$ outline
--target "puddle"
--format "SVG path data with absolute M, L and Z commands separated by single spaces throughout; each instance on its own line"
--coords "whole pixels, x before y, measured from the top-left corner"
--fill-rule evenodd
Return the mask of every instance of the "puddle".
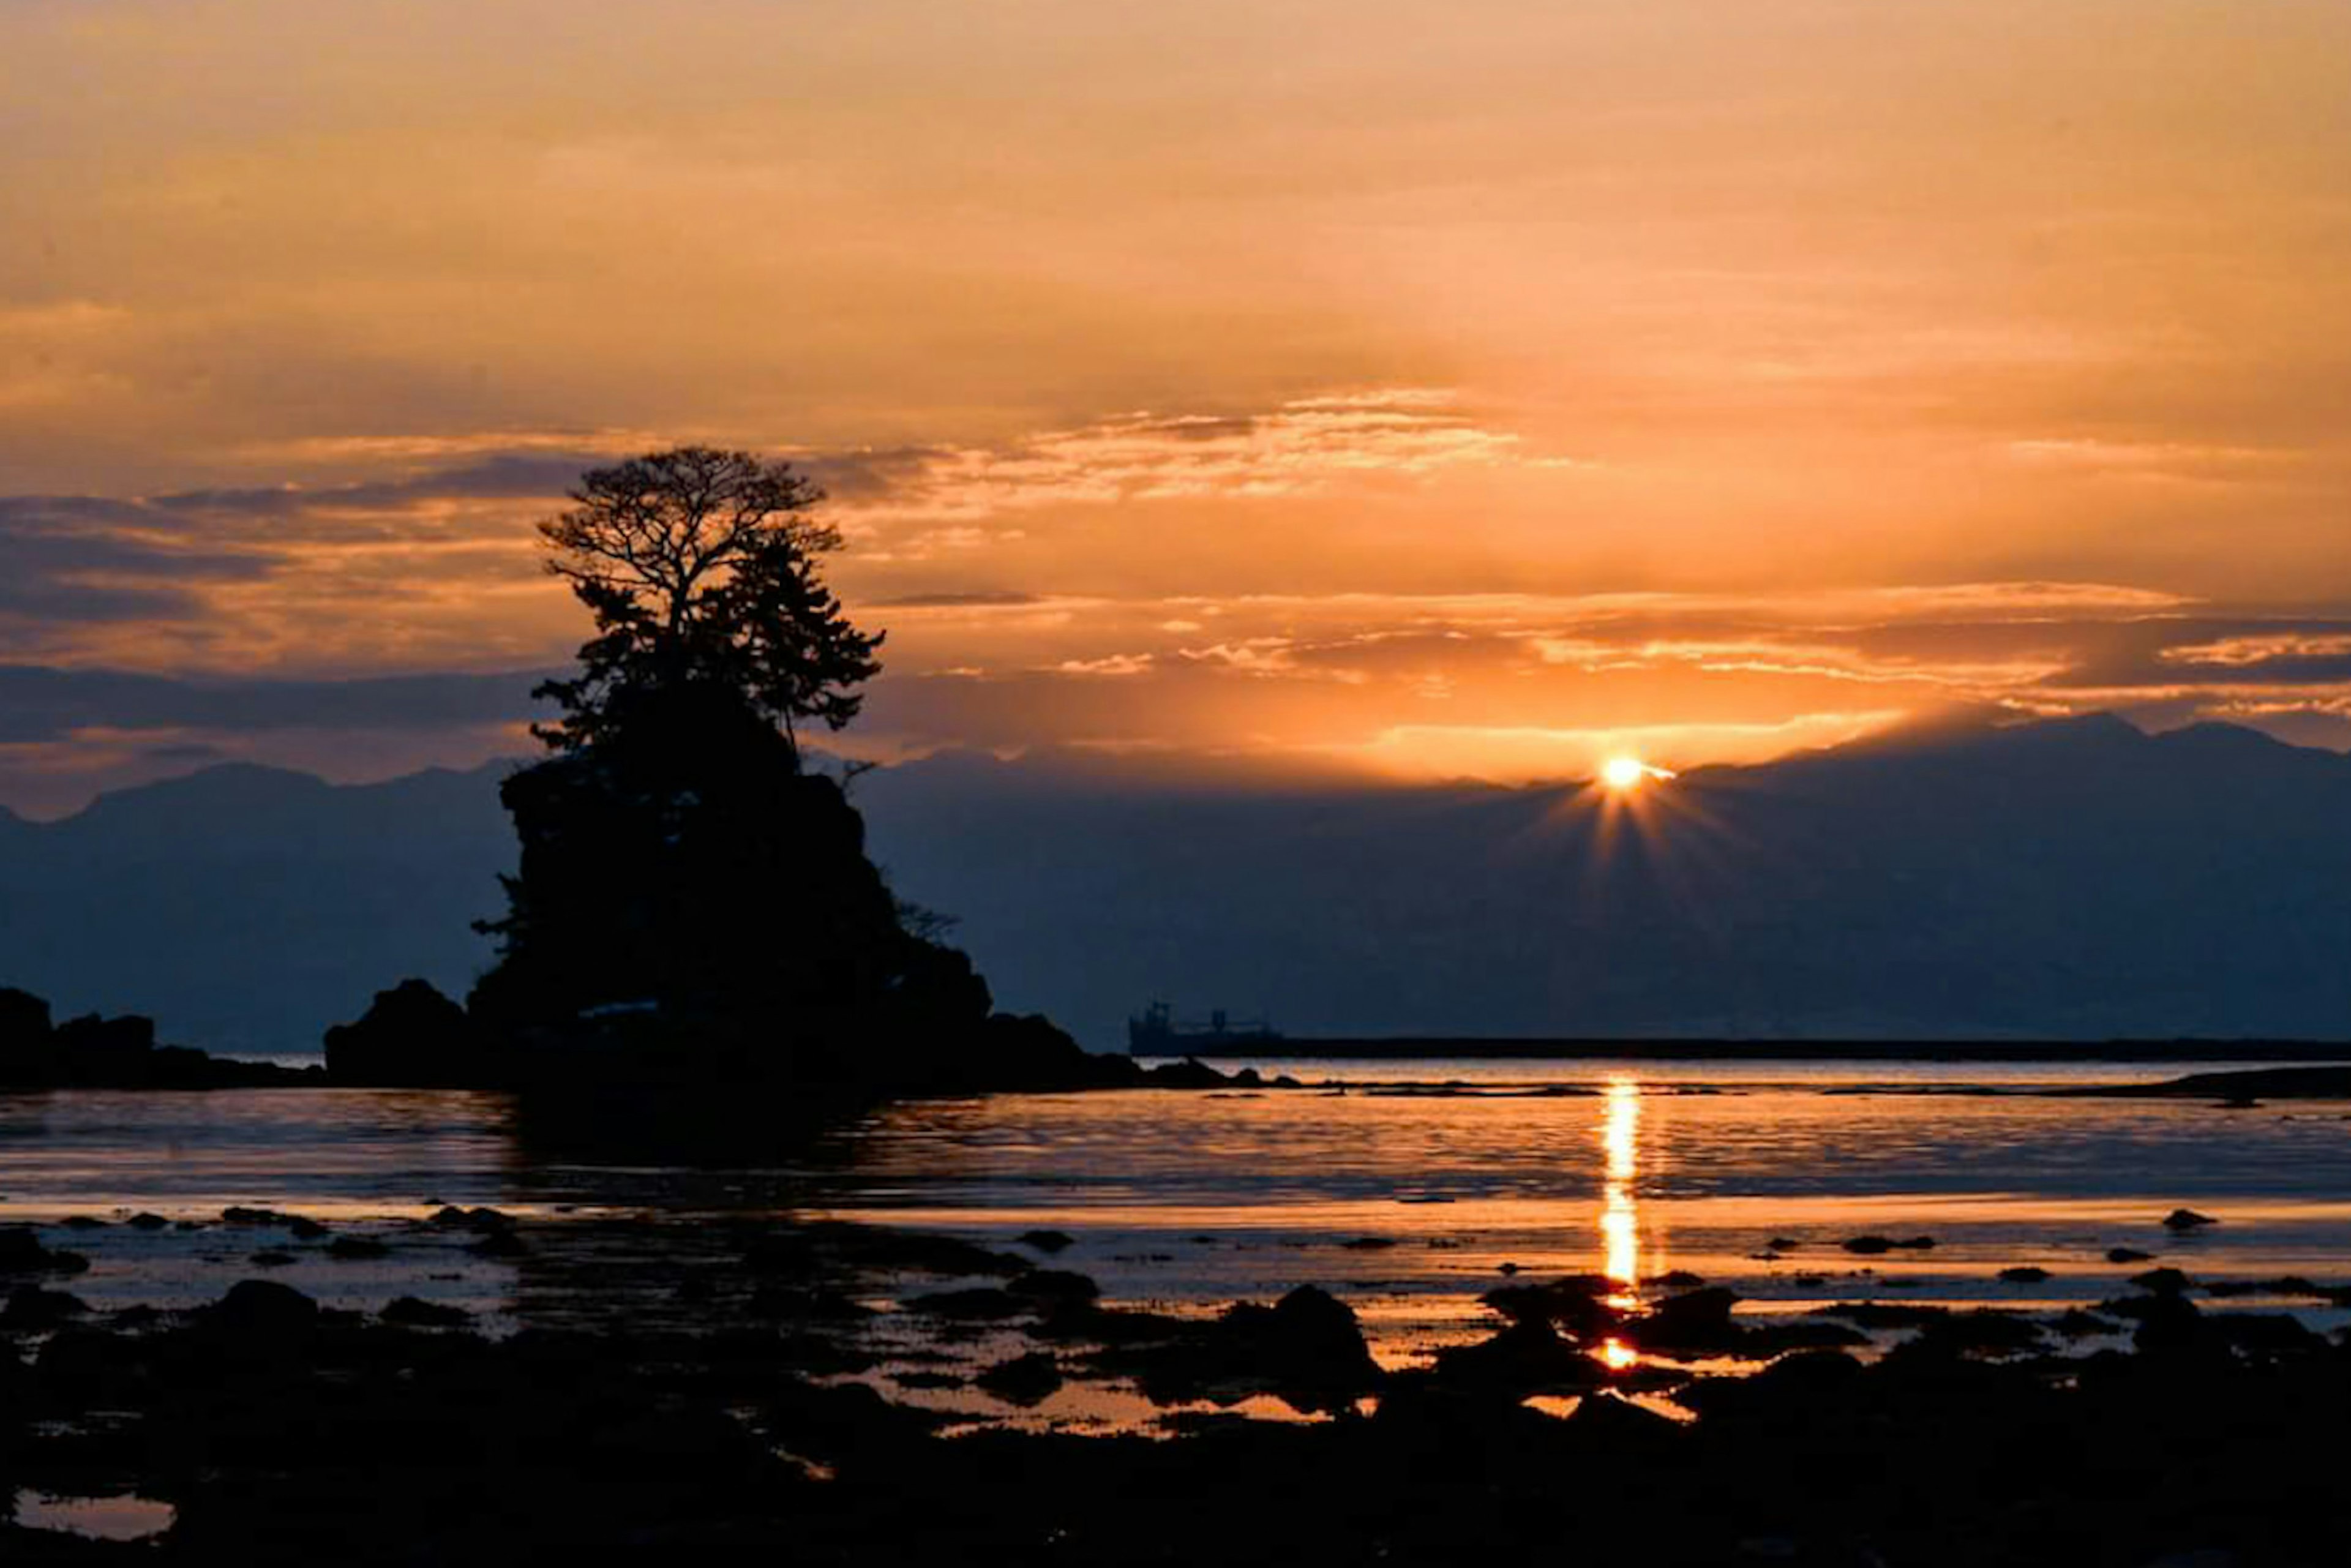
M 57 1531 L 99 1540 L 127 1542 L 155 1536 L 172 1527 L 176 1510 L 169 1503 L 128 1494 L 105 1497 L 75 1497 L 54 1495 L 27 1489 L 16 1491 L 15 1502 L 16 1523 L 26 1529 Z

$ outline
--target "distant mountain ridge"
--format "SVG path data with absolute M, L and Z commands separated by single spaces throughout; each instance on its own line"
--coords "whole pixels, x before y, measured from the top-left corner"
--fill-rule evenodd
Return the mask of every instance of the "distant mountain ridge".
M 496 875 L 513 862 L 512 831 L 496 794 L 504 762 L 465 773 L 434 769 L 381 783 L 338 787 L 299 772 L 235 763 L 101 797 L 80 813 L 51 823 L 0 821 L 0 979 L 50 997 L 60 1011 L 149 1012 L 168 1039 L 220 1051 L 314 1050 L 326 1023 L 358 1015 L 374 990 L 413 973 L 462 992 L 488 953 L 469 923 L 501 907 Z
M 1756 767 L 1697 768 L 1625 810 L 1582 789 L 1501 789 L 1472 785 L 1380 793 L 1234 797 L 1040 788 L 1017 766 L 974 758 L 874 775 L 864 791 L 881 850 L 909 896 L 964 916 L 967 945 L 1003 990 L 1042 998 L 1084 1039 L 1102 1043 L 1144 997 L 1271 1014 L 1291 1033 L 1991 1039 L 2351 1037 L 2351 759 L 2219 725 L 2148 737 L 2119 719 L 2102 716 L 1990 729 L 1898 735 Z
M 1757 767 L 1698 768 L 1625 807 L 1577 787 L 1217 788 L 955 753 L 867 774 L 856 787 L 876 853 L 902 894 L 947 914 L 1006 1008 L 1045 1010 L 1098 1047 L 1119 1043 L 1125 1016 L 1153 997 L 1272 1016 L 1291 1033 L 1816 1038 L 2351 1038 L 2351 758 L 2216 724 L 2154 736 L 2104 716 L 2001 728 L 1907 733 Z M 167 1037 L 219 1050 L 309 1049 L 327 1022 L 356 1016 L 372 991 L 413 973 L 461 994 L 489 954 L 468 923 L 498 908 L 496 876 L 514 856 L 494 766 L 343 788 L 279 769 L 227 766 L 104 797 L 78 816 L 41 824 L 0 813 L 0 980 L 49 995 L 66 1010 L 151 1011 Z

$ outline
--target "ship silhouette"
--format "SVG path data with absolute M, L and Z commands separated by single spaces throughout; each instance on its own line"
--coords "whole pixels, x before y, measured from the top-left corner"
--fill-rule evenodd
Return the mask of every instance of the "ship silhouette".
M 1178 1020 L 1168 1003 L 1154 999 L 1142 1014 L 1128 1019 L 1130 1054 L 1138 1057 L 1187 1056 L 1225 1053 L 1232 1050 L 1280 1041 L 1284 1038 L 1267 1019 L 1233 1019 L 1221 1009 L 1211 1011 L 1207 1020 Z

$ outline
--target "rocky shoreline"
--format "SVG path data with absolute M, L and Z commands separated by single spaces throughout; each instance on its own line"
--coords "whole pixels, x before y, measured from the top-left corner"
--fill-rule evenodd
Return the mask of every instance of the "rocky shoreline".
M 2086 1322 L 1864 1301 L 1769 1327 L 1743 1323 L 1729 1292 L 1683 1281 L 1636 1304 L 1597 1277 L 1504 1281 L 1486 1296 L 1490 1329 L 1415 1366 L 1383 1367 L 1347 1303 L 1311 1285 L 1203 1316 L 1102 1302 L 1091 1279 L 1054 1264 L 1062 1237 L 1037 1231 L 1005 1248 L 862 1225 L 515 1219 L 491 1209 L 447 1209 L 408 1224 L 393 1244 L 518 1260 L 541 1299 L 570 1303 L 498 1334 L 459 1308 L 398 1295 L 369 1312 L 333 1310 L 258 1271 L 205 1306 L 95 1312 L 77 1298 L 73 1229 L 0 1231 L 0 1499 L 134 1498 L 168 1510 L 169 1529 L 147 1542 L 104 1542 L 47 1528 L 0 1527 L 8 1562 L 485 1562 L 618 1546 L 650 1559 L 760 1548 L 810 1562 L 1458 1562 L 1514 1555 L 1530 1541 L 1669 1563 L 2322 1563 L 2350 1520 L 2332 1438 L 2351 1390 L 2351 1353 L 2286 1314 L 2219 1310 L 2238 1288 L 2155 1269 Z M 1131 1389 L 1166 1412 L 1155 1437 L 992 1427 L 908 1396 L 924 1384 L 1015 1408 L 1096 1386 Z M 321 1250 L 370 1239 L 261 1209 L 205 1227 Z M 899 1327 L 945 1347 L 926 1376 L 874 1377 L 880 1333 Z M 2262 1291 L 2339 1297 L 2307 1281 L 2259 1281 Z M 2068 1354 L 2080 1334 L 2133 1347 Z

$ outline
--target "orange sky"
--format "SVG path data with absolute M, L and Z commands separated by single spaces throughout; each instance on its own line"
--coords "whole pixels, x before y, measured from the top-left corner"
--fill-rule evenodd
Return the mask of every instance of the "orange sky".
M 2245 717 L 2322 744 L 2351 745 L 2351 15 L 2338 0 L 1657 0 L 1636 5 L 1235 0 L 1151 8 L 1060 0 L 521 4 L 500 0 L 0 0 L 0 663 L 225 679 L 534 669 L 561 659 L 582 629 L 531 562 L 529 522 L 579 464 L 676 438 L 799 453 L 830 482 L 852 547 L 835 571 L 857 612 L 893 633 L 862 745 L 881 756 L 965 742 L 1422 776 L 1573 774 L 1626 747 L 1670 765 L 1769 755 L 1952 705 Z M 356 769 L 488 754 L 512 733 L 455 721 L 361 744 L 91 713 L 0 730 L 0 772 L 99 776 L 153 753 L 265 755 Z

